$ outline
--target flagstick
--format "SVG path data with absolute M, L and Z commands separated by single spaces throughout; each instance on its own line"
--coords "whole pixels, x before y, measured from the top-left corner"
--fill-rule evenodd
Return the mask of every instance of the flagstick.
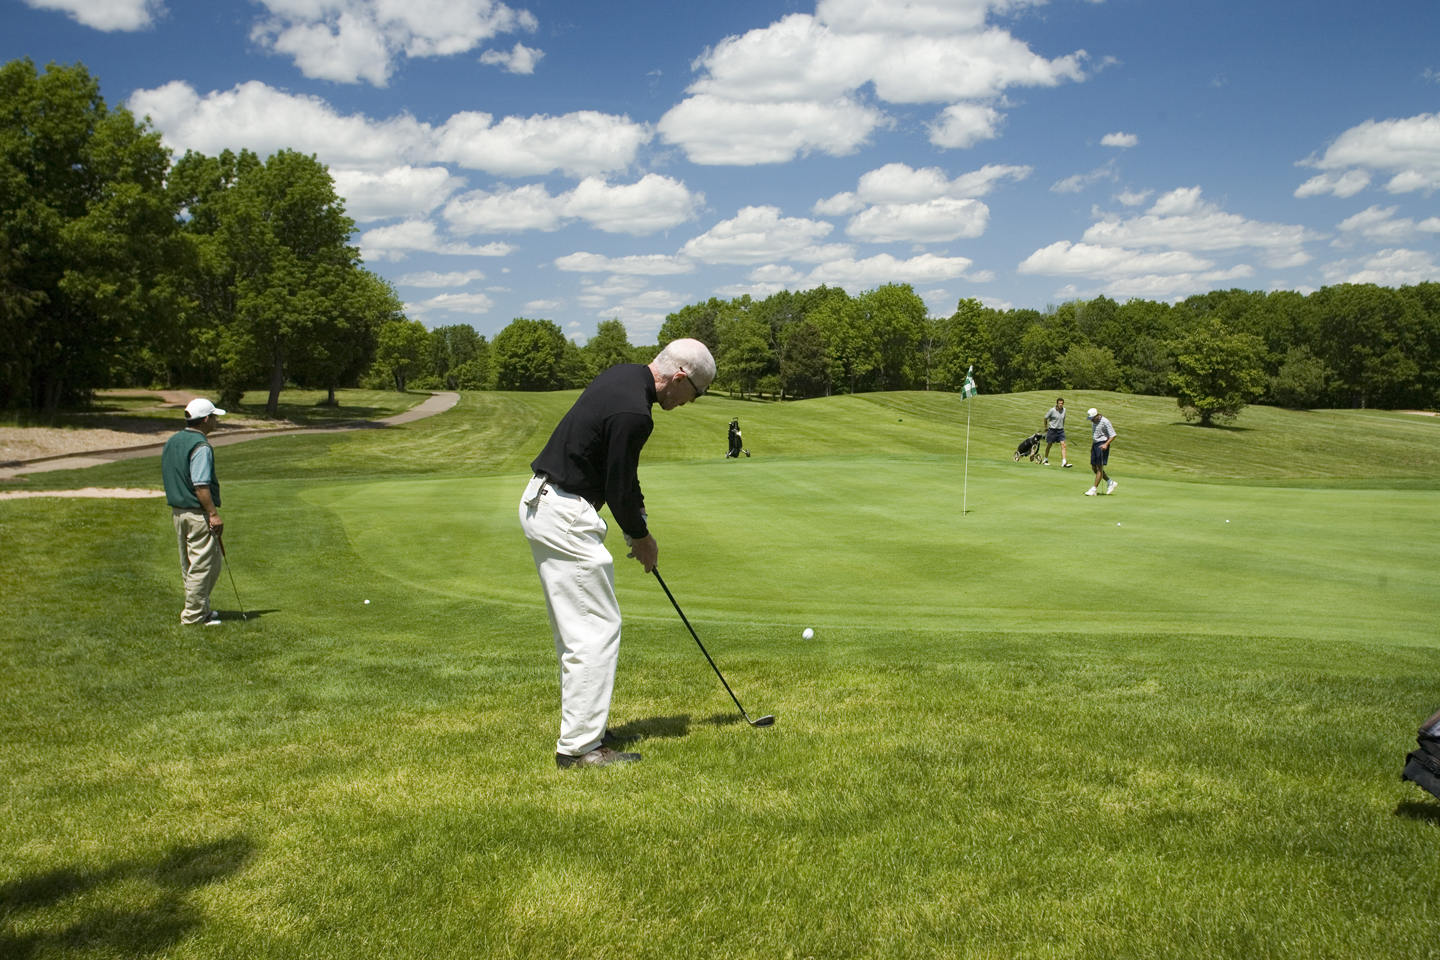
M 970 404 L 974 397 L 966 398 L 967 408 L 967 435 L 965 459 L 965 467 L 964 482 L 962 502 L 962 518 L 968 511 L 968 451 L 970 436 Z

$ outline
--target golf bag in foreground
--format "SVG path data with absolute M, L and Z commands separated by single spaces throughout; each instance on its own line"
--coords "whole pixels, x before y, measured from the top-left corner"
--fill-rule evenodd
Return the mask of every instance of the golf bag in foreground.
M 1438 711 L 1421 724 L 1416 738 L 1420 748 L 1408 754 L 1406 764 L 1402 773 L 1402 779 L 1413 782 L 1440 800 L 1440 711 Z

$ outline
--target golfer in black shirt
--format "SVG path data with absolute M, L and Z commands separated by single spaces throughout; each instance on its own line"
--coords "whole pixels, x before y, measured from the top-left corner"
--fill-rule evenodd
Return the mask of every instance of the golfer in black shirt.
M 544 592 L 560 667 L 562 712 L 555 759 L 561 769 L 640 759 L 640 754 L 615 752 L 604 744 L 621 632 L 621 615 L 615 591 L 613 558 L 604 545 L 608 527 L 596 511 L 607 503 L 629 546 L 631 555 L 650 573 L 658 563 L 658 544 L 648 530 L 643 496 L 637 477 L 639 455 L 653 429 L 652 404 L 669 411 L 701 397 L 716 375 L 713 357 L 700 340 L 674 340 L 649 364 L 616 364 L 595 378 L 557 426 L 543 451 L 531 464 L 535 474 L 526 487 L 519 509 L 520 524 L 530 544 Z

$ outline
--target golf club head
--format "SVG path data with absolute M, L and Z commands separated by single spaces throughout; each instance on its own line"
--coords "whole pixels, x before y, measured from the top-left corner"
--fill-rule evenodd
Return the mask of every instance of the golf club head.
M 773 725 L 776 719 L 774 715 L 766 715 L 754 720 L 748 720 L 753 727 L 767 727 Z

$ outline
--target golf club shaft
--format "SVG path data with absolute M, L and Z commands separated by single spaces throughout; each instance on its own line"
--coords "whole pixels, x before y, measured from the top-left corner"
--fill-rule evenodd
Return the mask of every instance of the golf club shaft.
M 668 588 L 657 567 L 651 569 L 654 575 L 707 660 L 747 722 L 753 723 L 716 664 L 706 649 Z
M 233 574 L 233 570 L 228 566 L 228 555 L 224 547 L 223 537 L 217 534 L 216 539 L 219 544 L 222 555 L 222 561 L 232 583 L 232 588 L 236 595 L 239 608 L 242 615 L 242 620 L 248 619 L 244 609 Z

